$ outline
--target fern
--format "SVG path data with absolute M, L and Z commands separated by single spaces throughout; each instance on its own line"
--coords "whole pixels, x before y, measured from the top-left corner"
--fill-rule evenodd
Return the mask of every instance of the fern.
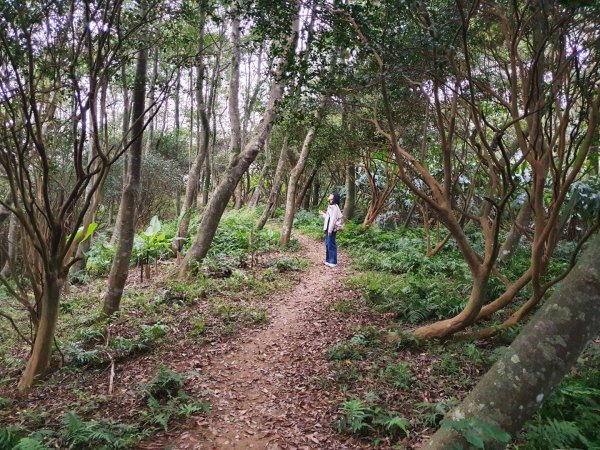
M 581 432 L 576 423 L 567 421 L 562 421 L 555 419 L 550 419 L 544 423 L 536 425 L 528 425 L 527 432 L 528 443 L 534 448 L 573 448 L 575 447 L 592 448 L 592 444 Z
M 481 449 L 485 449 L 487 442 L 501 443 L 506 444 L 510 439 L 510 435 L 495 423 L 489 423 L 473 417 L 456 421 L 447 420 L 445 419 L 441 421 L 441 428 L 452 429 L 465 438 L 474 448 Z
M 49 447 L 39 441 L 39 440 L 27 437 L 20 440 L 16 446 L 14 446 L 12 450 L 49 450 Z
M 0 449 L 12 449 L 19 441 L 24 433 L 23 429 L 15 427 L 0 427 Z
M 72 412 L 67 412 L 62 422 L 64 427 L 62 431 L 65 441 L 69 444 L 69 448 L 78 449 L 87 449 L 106 448 L 117 449 L 129 447 L 137 437 L 139 433 L 136 427 L 129 425 L 116 423 L 106 420 L 95 420 L 85 421 L 76 414 Z

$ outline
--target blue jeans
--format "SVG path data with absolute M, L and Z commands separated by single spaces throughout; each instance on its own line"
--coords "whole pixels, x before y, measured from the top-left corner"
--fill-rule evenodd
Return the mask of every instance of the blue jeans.
M 325 238 L 326 258 L 326 262 L 333 264 L 337 264 L 337 253 L 336 236 L 336 232 L 330 233 L 332 234 L 325 233 Z

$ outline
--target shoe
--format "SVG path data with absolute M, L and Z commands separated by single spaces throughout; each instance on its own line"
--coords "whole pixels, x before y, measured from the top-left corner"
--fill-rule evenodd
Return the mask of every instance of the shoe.
M 337 266 L 337 264 L 329 263 L 330 262 L 325 262 L 325 266 L 326 264 L 327 266 L 332 268 Z

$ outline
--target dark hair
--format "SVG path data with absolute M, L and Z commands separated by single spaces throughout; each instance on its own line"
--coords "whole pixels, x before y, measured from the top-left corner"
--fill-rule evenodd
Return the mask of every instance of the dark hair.
M 338 205 L 339 207 L 340 201 L 340 194 L 335 192 L 333 194 L 332 192 L 333 198 L 333 204 Z

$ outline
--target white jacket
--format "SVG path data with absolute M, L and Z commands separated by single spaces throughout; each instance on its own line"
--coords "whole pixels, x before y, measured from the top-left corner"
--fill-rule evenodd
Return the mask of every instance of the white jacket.
M 328 206 L 327 211 L 323 214 L 324 222 L 323 230 L 329 234 L 334 233 L 337 222 L 342 220 L 343 216 L 341 211 L 338 205 L 334 204 Z

